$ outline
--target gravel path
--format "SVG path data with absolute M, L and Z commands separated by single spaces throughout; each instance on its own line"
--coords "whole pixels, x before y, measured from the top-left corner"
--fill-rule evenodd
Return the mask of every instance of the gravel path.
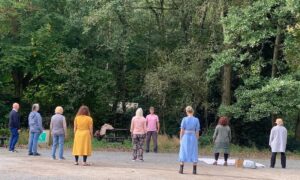
M 180 175 L 177 171 L 178 169 L 177 154 L 158 153 L 158 154 L 149 153 L 144 155 L 145 162 L 131 162 L 131 153 L 125 152 L 93 152 L 93 156 L 88 159 L 92 164 L 92 167 L 76 166 L 73 165 L 73 158 L 69 150 L 65 152 L 65 157 L 68 159 L 64 161 L 54 160 L 50 160 L 50 150 L 41 150 L 42 156 L 40 157 L 28 157 L 26 150 L 21 150 L 17 153 L 11 153 L 6 150 L 8 149 L 0 149 L 0 180 L 9 180 L 22 179 L 26 180 L 45 179 L 71 180 L 88 179 L 146 179 L 195 179 L 216 180 L 220 179 L 225 180 L 229 179 L 254 180 L 254 179 L 261 180 L 273 180 L 277 179 L 284 180 L 300 180 L 300 160 L 288 160 L 287 164 L 289 168 L 285 169 L 277 168 L 273 169 L 267 168 L 253 169 L 238 169 L 234 167 L 211 166 L 200 163 L 198 170 L 198 175 L 191 175 L 192 165 L 188 164 L 185 167 L 185 175 Z M 268 166 L 269 162 L 270 161 L 261 159 L 256 161 L 265 165 Z M 277 166 L 281 165 L 279 160 L 278 160 Z

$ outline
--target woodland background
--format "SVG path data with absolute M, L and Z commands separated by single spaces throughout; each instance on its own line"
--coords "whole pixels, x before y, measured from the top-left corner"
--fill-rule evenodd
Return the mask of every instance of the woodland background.
M 237 145 L 263 148 L 268 146 L 268 139 L 275 117 L 282 117 L 289 132 L 289 149 L 293 150 L 299 148 L 300 129 L 300 1 L 294 0 L 121 0 L 0 0 L 0 127 L 7 128 L 9 111 L 13 102 L 21 102 L 22 127 L 27 129 L 27 119 L 32 103 L 40 103 L 44 124 L 47 129 L 55 107 L 59 105 L 63 106 L 70 126 L 79 106 L 83 104 L 88 105 L 91 109 L 95 129 L 99 129 L 103 123 L 110 123 L 116 127 L 128 128 L 135 110 L 126 111 L 125 102 L 138 103 L 146 112 L 149 106 L 155 106 L 161 122 L 161 134 L 178 135 L 179 127 L 185 106 L 192 105 L 196 110 L 196 116 L 200 118 L 202 134 L 209 133 L 216 125 L 218 116 L 225 115 L 230 117 L 230 124 L 233 135 L 233 143 Z M 117 111 L 120 102 L 124 112 Z

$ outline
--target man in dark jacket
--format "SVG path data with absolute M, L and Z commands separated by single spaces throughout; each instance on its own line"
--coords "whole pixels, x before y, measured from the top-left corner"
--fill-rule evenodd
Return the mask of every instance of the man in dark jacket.
M 9 151 L 12 152 L 16 152 L 15 150 L 15 146 L 17 142 L 19 137 L 20 125 L 20 116 L 18 112 L 18 111 L 20 107 L 18 103 L 14 103 L 13 106 L 13 108 L 9 115 L 9 126 L 11 134 L 9 147 Z

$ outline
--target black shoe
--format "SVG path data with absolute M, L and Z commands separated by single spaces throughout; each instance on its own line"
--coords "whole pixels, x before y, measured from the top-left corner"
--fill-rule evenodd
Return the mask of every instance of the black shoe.
M 197 174 L 197 166 L 195 164 L 193 167 L 193 174 Z
M 183 174 L 183 167 L 185 166 L 181 165 L 180 164 L 180 168 L 179 173 L 182 174 Z
M 144 151 L 147 153 L 149 153 L 149 150 Z
M 38 153 L 34 153 L 33 156 L 40 156 L 42 155 Z
M 29 152 L 28 155 L 31 156 L 34 154 L 31 152 Z

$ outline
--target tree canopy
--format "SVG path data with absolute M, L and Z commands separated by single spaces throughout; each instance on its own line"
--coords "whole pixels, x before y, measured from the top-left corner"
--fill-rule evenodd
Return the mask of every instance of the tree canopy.
M 196 110 L 196 116 L 200 117 L 203 132 L 216 125 L 218 116 L 229 116 L 235 144 L 265 146 L 272 123 L 276 117 L 283 117 L 291 135 L 300 138 L 300 14 L 300 2 L 296 0 L 263 0 L 255 1 L 219 0 L 215 1 L 205 0 L 83 0 L 79 1 L 75 0 L 7 0 L 0 2 L 0 115 L 0 126 L 5 127 L 7 123 L 7 115 L 12 102 L 20 102 L 22 106 L 22 124 L 26 126 L 26 120 L 31 104 L 37 102 L 41 104 L 41 110 L 44 117 L 49 117 L 57 105 L 63 106 L 70 123 L 79 106 L 83 104 L 90 106 L 96 129 L 107 122 L 117 127 L 128 127 L 133 111 L 126 111 L 126 103 L 131 102 L 138 103 L 146 112 L 149 106 L 155 106 L 162 122 L 162 132 L 174 135 L 178 133 L 180 121 L 184 114 L 184 107 L 191 104 Z M 124 111 L 117 111 L 119 104 Z

